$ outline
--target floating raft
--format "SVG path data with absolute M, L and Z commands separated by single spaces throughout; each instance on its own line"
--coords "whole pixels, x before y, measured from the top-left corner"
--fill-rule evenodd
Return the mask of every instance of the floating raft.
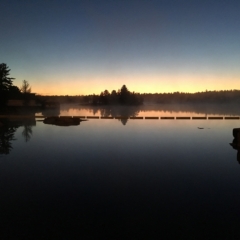
M 83 120 L 77 117 L 48 117 L 43 120 L 43 123 L 48 124 L 60 126 L 74 126 L 79 125 L 81 121 L 85 121 L 87 120 Z

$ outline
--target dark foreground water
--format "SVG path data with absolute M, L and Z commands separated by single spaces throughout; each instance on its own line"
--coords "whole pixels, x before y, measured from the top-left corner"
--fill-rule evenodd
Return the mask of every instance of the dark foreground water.
M 237 160 L 237 152 L 229 144 L 233 140 L 232 131 L 233 127 L 240 127 L 240 120 L 129 120 L 125 126 L 118 120 L 91 119 L 77 126 L 65 127 L 46 125 L 41 122 L 36 122 L 36 126 L 26 124 L 15 129 L 12 138 L 9 138 L 10 145 L 8 151 L 2 150 L 0 157 L 0 222 L 1 228 L 0 239 L 163 239 L 240 239 L 240 166 Z

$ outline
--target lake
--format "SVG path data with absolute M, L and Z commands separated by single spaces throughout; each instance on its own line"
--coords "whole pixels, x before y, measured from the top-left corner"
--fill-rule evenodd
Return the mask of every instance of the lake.
M 237 159 L 237 151 L 228 144 L 233 141 L 232 129 L 240 127 L 240 120 L 224 119 L 225 116 L 237 116 L 236 112 L 227 115 L 222 112 L 211 112 L 172 110 L 138 110 L 134 109 L 108 110 L 91 109 L 87 107 L 77 108 L 68 108 L 64 105 L 60 111 L 60 115 L 71 116 L 115 116 L 122 115 L 130 117 L 137 116 L 159 116 L 159 119 L 87 119 L 77 126 L 63 127 L 45 124 L 37 119 L 12 120 L 8 128 L 1 128 L 0 182 L 1 196 L 0 201 L 1 239 L 163 239 L 240 239 L 240 212 L 239 208 L 240 192 L 240 166 Z M 161 116 L 210 116 L 224 116 L 223 119 L 161 119 Z

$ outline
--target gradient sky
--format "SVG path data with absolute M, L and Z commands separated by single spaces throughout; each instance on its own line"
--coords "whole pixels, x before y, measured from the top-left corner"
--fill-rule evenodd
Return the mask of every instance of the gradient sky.
M 127 85 L 130 91 L 141 92 L 193 92 L 209 90 L 219 90 L 240 89 L 240 0 L 113 0 L 8 0 L 0 2 L 0 63 L 6 63 L 11 70 L 11 77 L 15 77 L 14 84 L 20 87 L 24 79 L 30 83 L 33 92 L 40 94 L 68 95 L 97 94 L 106 89 L 110 91 L 120 89 L 123 84 Z

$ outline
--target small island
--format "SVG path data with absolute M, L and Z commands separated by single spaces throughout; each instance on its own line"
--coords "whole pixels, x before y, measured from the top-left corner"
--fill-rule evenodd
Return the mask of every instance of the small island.
M 117 90 L 113 90 L 110 94 L 108 90 L 101 92 L 99 96 L 93 96 L 92 101 L 89 101 L 90 104 L 95 105 L 142 105 L 143 103 L 143 98 L 140 93 L 130 92 L 126 86 L 127 85 L 123 85 L 120 90 L 116 91 Z

